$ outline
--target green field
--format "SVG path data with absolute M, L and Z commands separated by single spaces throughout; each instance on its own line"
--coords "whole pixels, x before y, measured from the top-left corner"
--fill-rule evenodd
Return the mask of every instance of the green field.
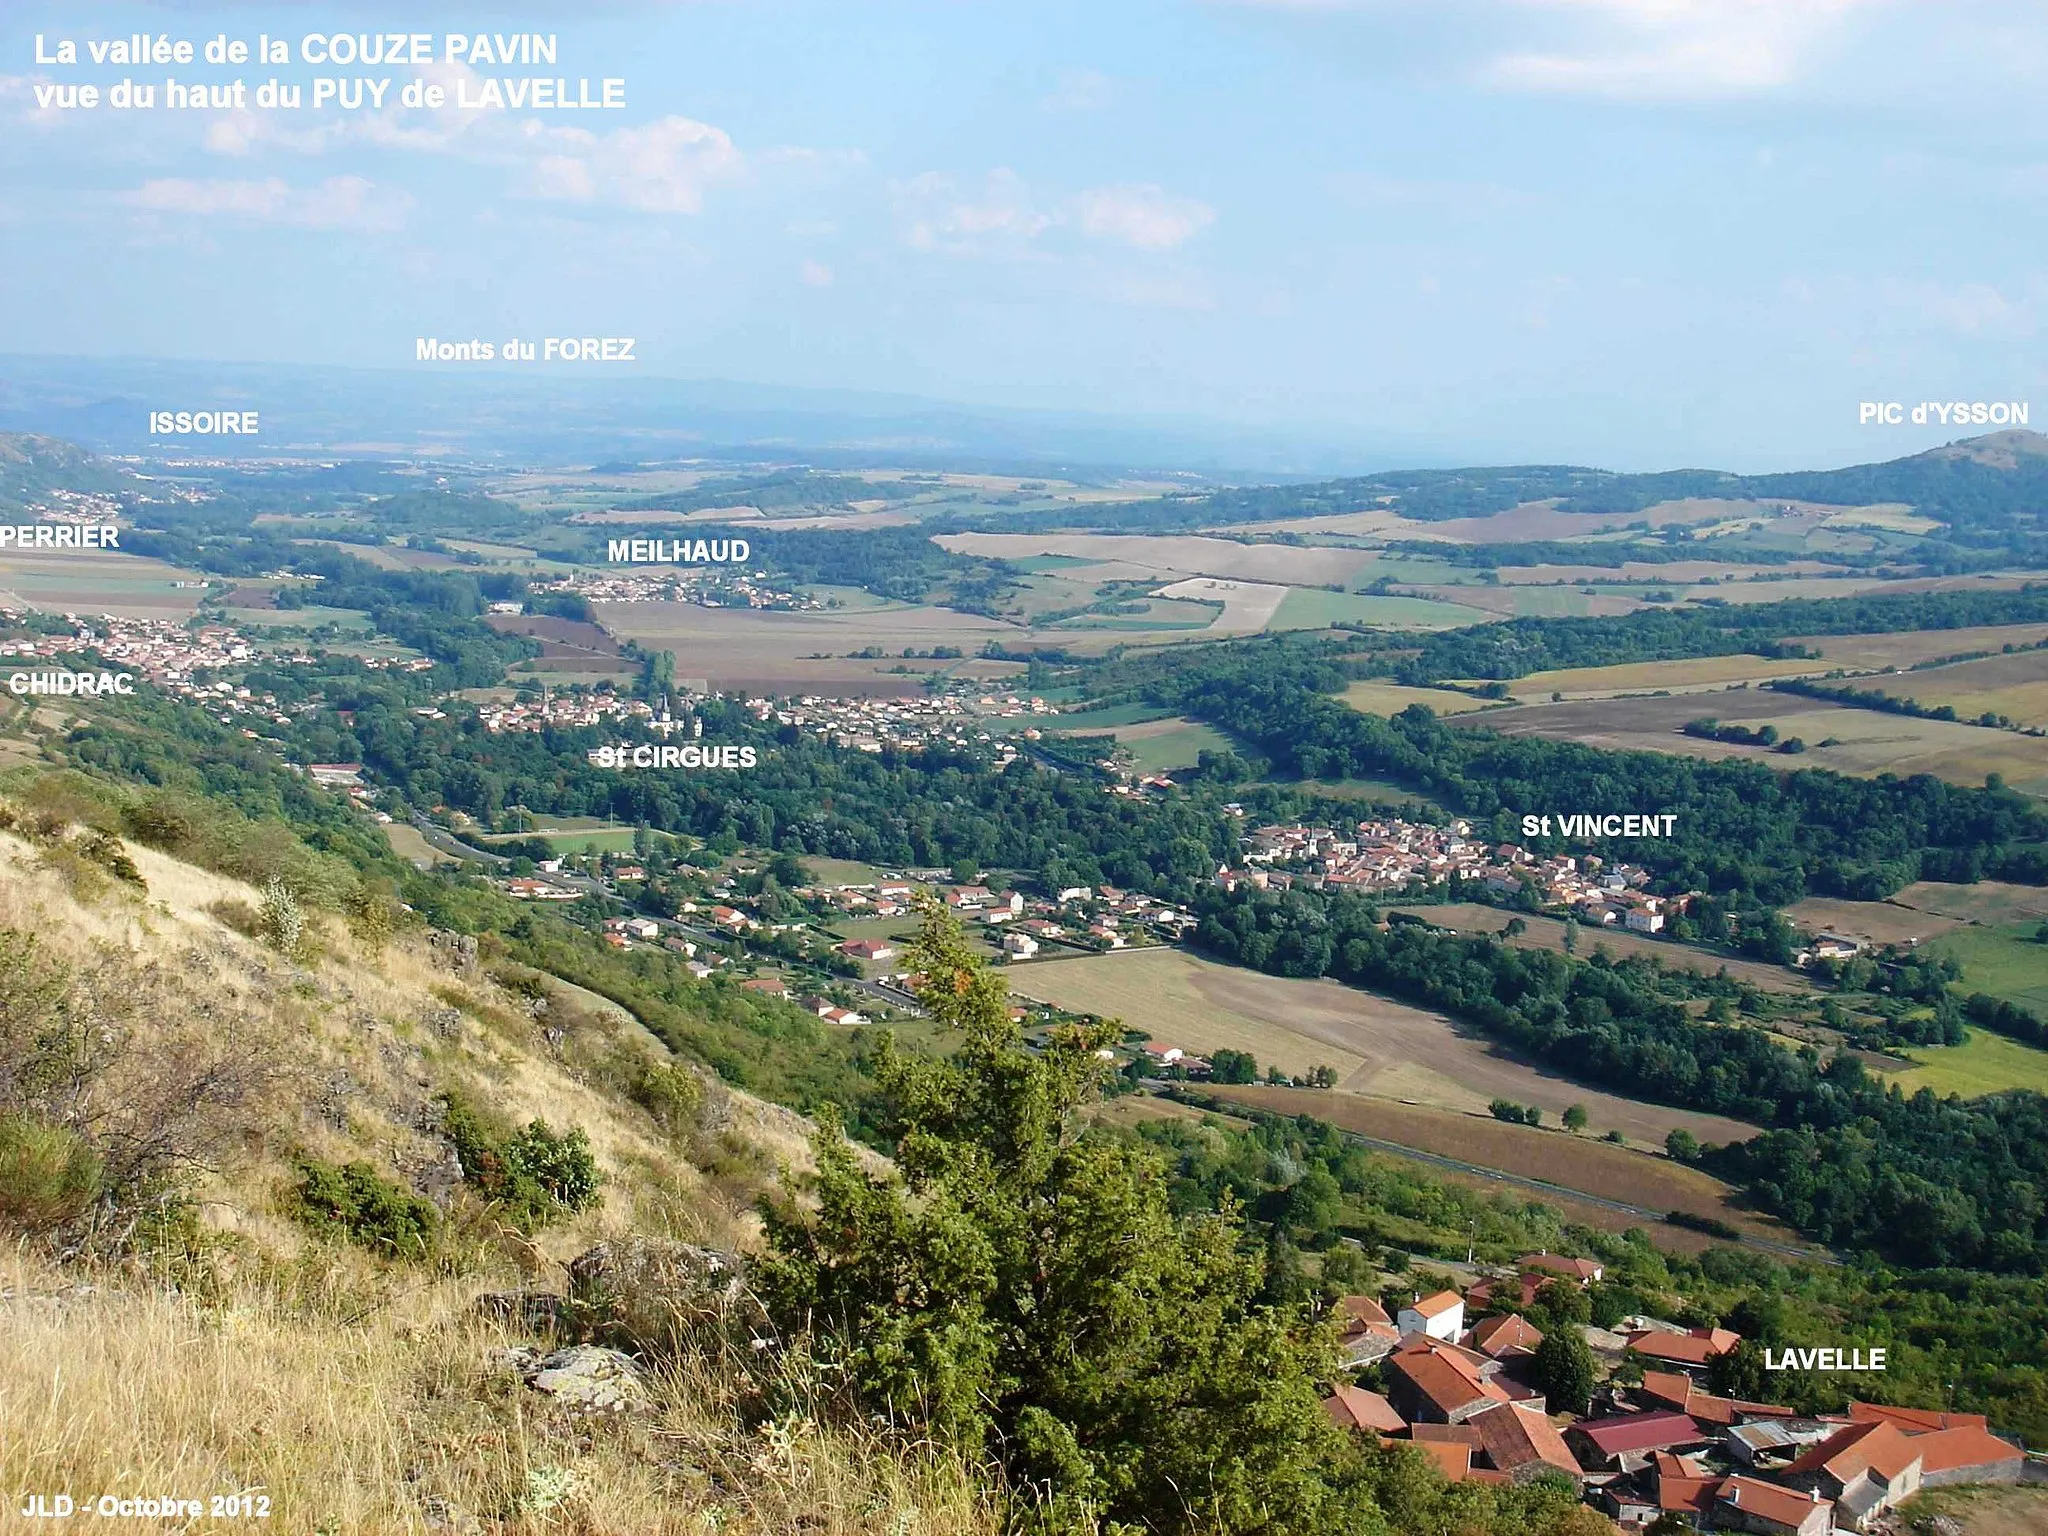
M 329 622 L 340 628 L 367 631 L 373 627 L 368 615 L 358 610 L 309 605 L 294 609 L 255 609 L 227 608 L 224 612 L 228 623 L 244 628 L 311 630 Z
M 1210 726 L 1197 722 L 1189 722 L 1172 730 L 1128 738 L 1119 734 L 1119 744 L 1130 752 L 1136 765 L 1151 772 L 1168 772 L 1196 766 L 1201 751 L 1224 752 L 1234 750 L 1234 743 L 1226 735 Z
M 1290 589 L 1267 628 L 1273 630 L 1324 628 L 1343 621 L 1399 628 L 1445 628 L 1487 622 L 1497 617 L 1479 608 L 1423 598 L 1338 593 L 1308 588 Z
M 1933 952 L 1956 959 L 1964 968 L 1957 990 L 1965 994 L 1981 992 L 2031 1009 L 2037 1013 L 2048 1013 L 2048 945 L 2033 941 L 2032 935 L 2039 923 L 2030 922 L 2002 928 L 1972 926 L 1952 931 L 1924 946 Z
M 1517 617 L 1571 617 L 1588 615 L 1592 610 L 1591 601 L 1586 594 L 1573 587 L 1543 586 L 1518 586 L 1513 589 L 1513 609 Z
M 539 838 L 561 853 L 584 853 L 594 848 L 598 852 L 624 853 L 633 851 L 635 828 L 606 824 L 583 828 L 554 826 L 533 832 L 480 837 L 473 840 L 488 846 L 510 841 Z
M 1068 630 L 1120 630 L 1135 631 L 1207 629 L 1223 610 L 1221 605 L 1168 597 L 1138 599 L 1143 611 L 1125 614 L 1083 614 L 1046 626 L 1049 632 Z
M 2048 1094 L 2048 1053 L 1986 1030 L 1971 1028 L 1965 1043 L 1959 1046 L 1922 1048 L 1903 1053 L 1918 1064 L 1912 1069 L 1882 1074 L 1910 1094 L 1925 1086 L 1939 1095 L 1957 1094 L 1969 1099 L 2018 1087 Z
M 1064 713 L 1051 721 L 1041 717 L 1019 717 L 1007 724 L 1016 729 L 1032 725 L 1061 731 L 1084 732 L 1099 731 L 1169 718 L 1173 712 L 1157 705 L 1140 702 L 1130 702 L 1082 712 Z
M 1062 555 L 1036 555 L 1014 559 L 1009 562 L 1014 567 L 1029 574 L 1038 574 L 1100 564 L 1100 561 Z
M 875 884 L 888 877 L 890 873 L 879 867 L 857 861 L 806 855 L 801 861 L 815 884 L 829 886 Z

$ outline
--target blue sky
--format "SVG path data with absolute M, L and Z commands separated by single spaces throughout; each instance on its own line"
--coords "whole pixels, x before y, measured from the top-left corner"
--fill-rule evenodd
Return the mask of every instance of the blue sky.
M 0 350 L 410 367 L 414 336 L 633 334 L 647 373 L 913 394 L 968 403 L 1213 419 L 1448 458 L 1767 468 L 1890 457 L 1957 433 L 1856 425 L 1860 399 L 2028 399 L 2048 424 L 2048 383 L 2039 346 L 2048 168 L 2048 11 L 1965 0 L 1032 0 L 1026 4 L 749 3 L 500 5 L 124 5 L 7 0 L 0 21 Z M 524 28 L 561 35 L 556 70 L 480 67 L 475 73 L 624 76 L 630 105 L 621 113 L 64 113 L 36 107 L 35 82 L 227 78 L 238 71 L 37 66 L 33 41 L 163 32 L 196 38 L 374 30 L 395 20 L 440 33 Z

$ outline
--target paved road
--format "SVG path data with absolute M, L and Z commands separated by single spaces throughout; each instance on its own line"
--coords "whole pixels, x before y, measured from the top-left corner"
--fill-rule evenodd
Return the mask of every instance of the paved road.
M 416 814 L 411 817 L 412 824 L 429 846 L 458 859 L 482 863 L 494 869 L 501 869 L 510 865 L 511 859 L 472 846 L 457 839 L 445 830 L 423 816 Z

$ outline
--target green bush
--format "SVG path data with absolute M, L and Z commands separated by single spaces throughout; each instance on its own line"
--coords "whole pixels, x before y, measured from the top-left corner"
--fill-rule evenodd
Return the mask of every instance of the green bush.
M 646 1110 L 665 1134 L 674 1139 L 684 1138 L 697 1128 L 704 1100 L 703 1084 L 695 1072 L 683 1065 L 669 1062 L 648 1062 L 633 1078 L 629 1091 L 632 1098 Z
M 293 1215 L 315 1230 L 398 1256 L 419 1257 L 426 1253 L 438 1226 L 438 1213 L 431 1203 L 379 1175 L 371 1165 L 357 1160 L 339 1167 L 307 1156 L 297 1160 L 300 1181 L 293 1200 Z
M 0 1227 L 38 1236 L 60 1229 L 84 1213 L 100 1190 L 102 1164 L 85 1140 L 72 1131 L 19 1114 L 0 1114 Z
M 457 1153 L 466 1180 L 503 1211 L 521 1232 L 534 1233 L 562 1216 L 592 1207 L 600 1200 L 601 1175 L 584 1132 L 579 1127 L 557 1134 L 538 1118 L 514 1132 L 499 1128 L 459 1095 L 449 1094 L 444 1099 L 446 1110 L 444 1128 Z

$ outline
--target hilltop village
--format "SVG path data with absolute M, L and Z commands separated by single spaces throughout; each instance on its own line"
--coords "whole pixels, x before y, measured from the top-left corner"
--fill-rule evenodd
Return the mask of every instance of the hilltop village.
M 1373 1385 L 1340 1385 L 1324 1402 L 1325 1412 L 1342 1428 L 1414 1444 L 1453 1482 L 1511 1482 L 1546 1475 L 1568 1478 L 1624 1531 L 1743 1531 L 1772 1536 L 1887 1531 L 1889 1511 L 1924 1487 L 2021 1481 L 2029 1467 L 2022 1447 L 1991 1432 L 1983 1415 L 1926 1411 L 1851 1400 L 1841 1413 L 1806 1418 L 1785 1406 L 1715 1392 L 1714 1384 L 1740 1380 L 1758 1348 L 1727 1328 L 1689 1327 L 1649 1316 L 1625 1316 L 1610 1329 L 1579 1321 L 1604 1273 L 1596 1261 L 1541 1253 L 1466 1288 L 1390 1297 L 1347 1295 L 1333 1305 L 1344 1363 Z M 1546 1342 L 1546 1329 L 1584 1343 L 1583 1350 Z

